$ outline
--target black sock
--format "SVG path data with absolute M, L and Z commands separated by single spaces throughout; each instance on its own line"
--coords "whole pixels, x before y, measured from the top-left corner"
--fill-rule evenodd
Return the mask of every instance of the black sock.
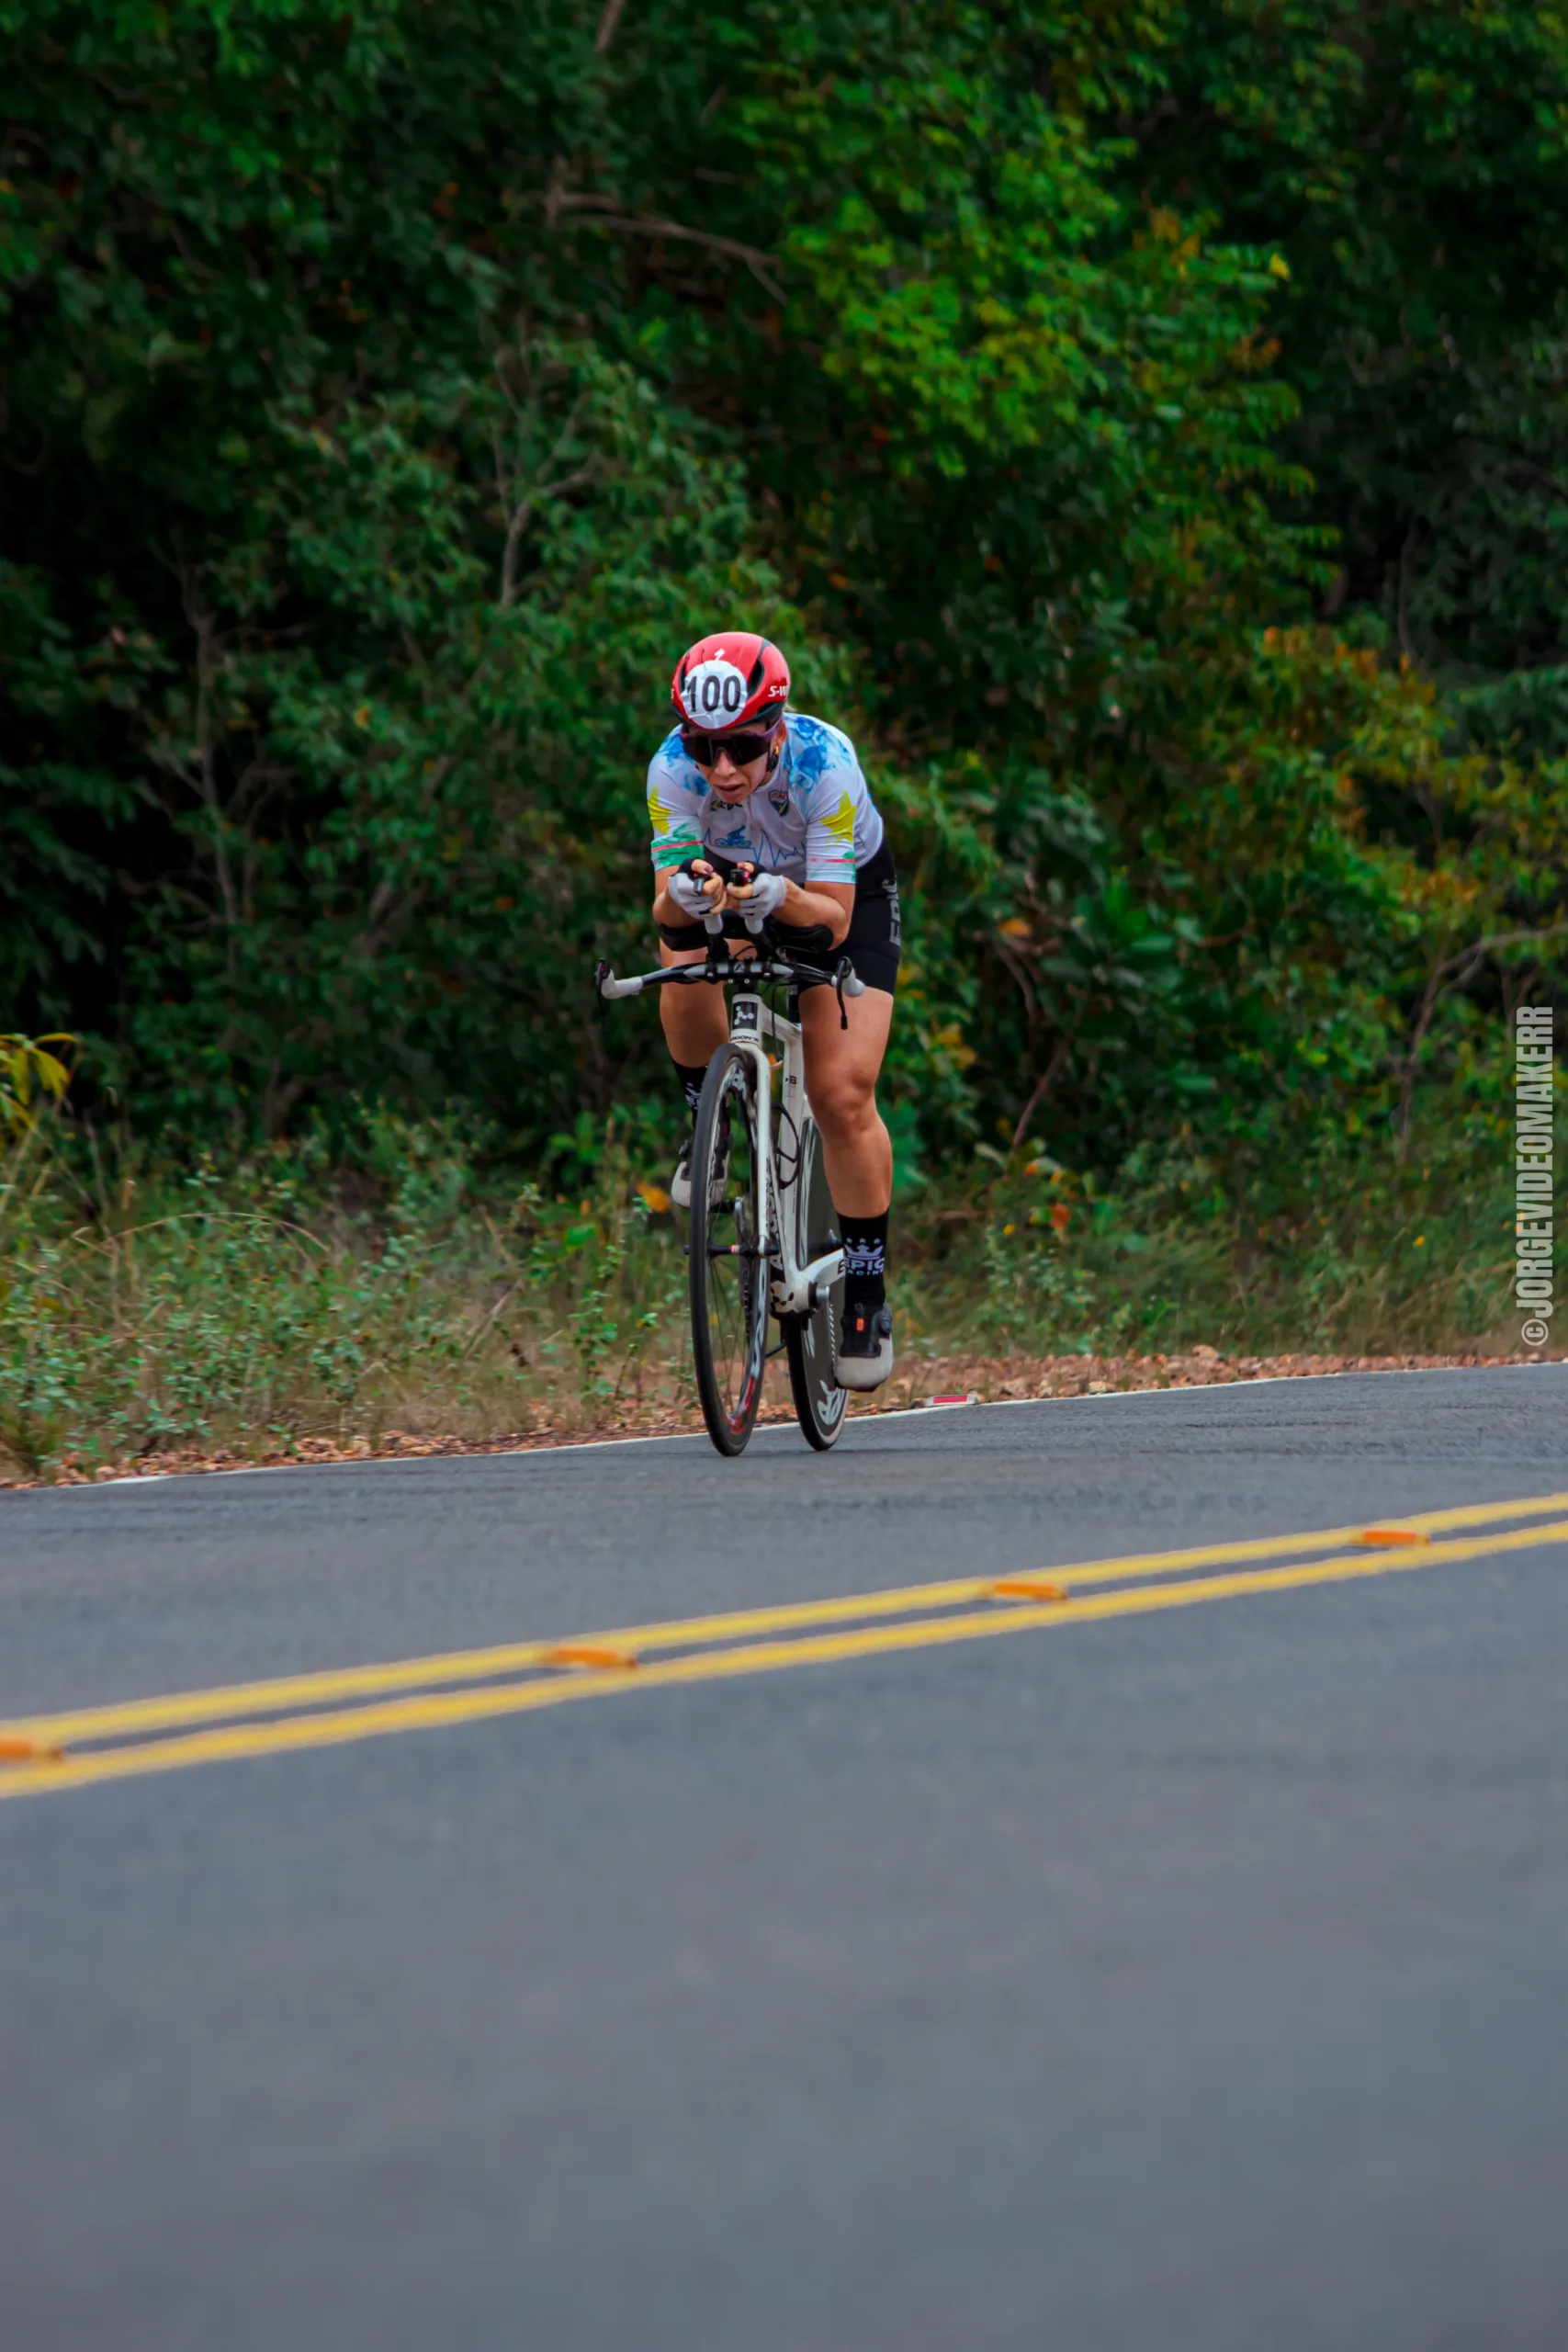
M 843 1214 L 840 1218 L 845 1257 L 845 1309 L 856 1305 L 877 1308 L 885 1303 L 886 1250 L 889 1212 L 874 1216 L 852 1216 Z
M 673 1067 L 682 1087 L 686 1106 L 694 1119 L 701 1091 L 706 1073 L 706 1066 L 683 1065 L 675 1060 Z

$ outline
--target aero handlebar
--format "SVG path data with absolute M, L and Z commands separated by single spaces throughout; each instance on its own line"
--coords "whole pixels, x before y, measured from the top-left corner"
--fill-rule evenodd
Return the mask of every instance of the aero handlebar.
M 705 963 L 668 967 L 639 975 L 618 978 L 603 959 L 595 967 L 595 989 L 602 1001 L 634 997 L 649 989 L 669 985 L 719 985 L 730 982 L 753 987 L 763 984 L 804 982 L 832 987 L 839 1000 L 841 1025 L 847 1025 L 842 999 L 863 994 L 865 986 L 848 956 L 840 956 L 830 968 L 776 953 L 763 952 L 742 957 L 721 954 L 715 939 Z

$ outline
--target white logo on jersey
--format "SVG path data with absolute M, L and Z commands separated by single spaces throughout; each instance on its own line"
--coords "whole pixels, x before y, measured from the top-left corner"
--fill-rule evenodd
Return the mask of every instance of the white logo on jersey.
M 721 654 L 710 657 L 689 671 L 681 689 L 682 703 L 689 721 L 695 726 L 718 729 L 733 724 L 747 700 L 747 683 L 742 672 Z

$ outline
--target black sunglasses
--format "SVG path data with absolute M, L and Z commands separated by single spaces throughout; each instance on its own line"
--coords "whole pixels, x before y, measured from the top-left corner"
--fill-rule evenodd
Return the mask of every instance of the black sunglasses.
M 710 768 L 716 763 L 721 751 L 727 752 L 737 766 L 743 766 L 765 755 L 775 741 L 777 730 L 714 735 L 682 729 L 680 733 L 682 748 L 700 767 Z

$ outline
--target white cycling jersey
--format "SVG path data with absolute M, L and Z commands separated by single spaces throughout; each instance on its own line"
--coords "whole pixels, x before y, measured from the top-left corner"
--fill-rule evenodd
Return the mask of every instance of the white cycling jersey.
M 653 832 L 652 861 L 656 870 L 674 867 L 705 852 L 781 874 L 797 883 L 852 883 L 882 846 L 885 830 L 851 742 L 842 732 L 818 718 L 791 712 L 784 717 L 785 745 L 772 776 L 741 804 L 729 807 L 711 793 L 701 771 L 682 748 L 679 728 L 671 731 L 649 764 L 648 803 Z

